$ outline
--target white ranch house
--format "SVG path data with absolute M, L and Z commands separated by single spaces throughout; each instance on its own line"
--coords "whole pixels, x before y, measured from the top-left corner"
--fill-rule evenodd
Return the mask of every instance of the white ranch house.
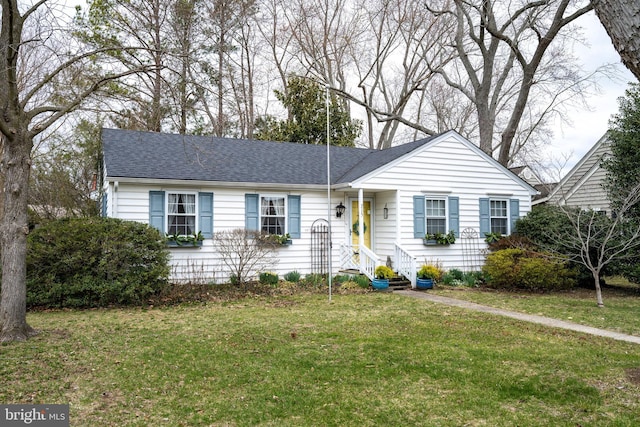
M 408 278 L 415 287 L 416 268 L 426 260 L 440 261 L 446 269 L 478 270 L 483 262 L 484 232 L 510 234 L 515 220 L 530 211 L 532 198 L 536 190 L 454 131 L 383 150 L 340 147 L 330 147 L 331 180 L 328 192 L 326 146 L 104 129 L 102 134 L 104 161 L 102 212 L 106 216 L 148 223 L 166 233 L 183 232 L 191 234 L 199 231 L 206 237 L 201 247 L 171 248 L 174 281 L 185 280 L 195 271 L 209 281 L 219 283 L 228 280 L 230 275 L 211 238 L 215 232 L 245 227 L 275 234 L 290 234 L 291 244 L 277 248 L 278 260 L 272 270 L 282 275 L 295 270 L 302 274 L 327 271 L 329 251 L 333 275 L 344 269 L 356 269 L 372 279 L 374 268 L 390 259 L 394 270 Z M 448 245 L 426 245 L 423 239 L 426 233 L 445 233 L 451 230 L 456 234 L 456 243 Z M 330 224 L 332 251 L 328 250 L 328 220 Z M 345 213 L 338 218 L 336 207 L 345 206 Z

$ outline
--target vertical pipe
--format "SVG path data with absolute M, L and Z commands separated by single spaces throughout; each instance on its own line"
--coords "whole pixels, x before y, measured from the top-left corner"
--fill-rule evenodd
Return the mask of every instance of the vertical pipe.
M 328 277 L 329 299 L 330 303 L 332 299 L 332 240 L 331 217 L 331 192 L 330 185 L 331 187 L 330 166 L 330 121 L 329 98 L 329 87 L 328 83 L 325 87 L 326 119 L 326 134 L 327 156 L 327 209 L 328 231 L 329 238 L 328 259 Z

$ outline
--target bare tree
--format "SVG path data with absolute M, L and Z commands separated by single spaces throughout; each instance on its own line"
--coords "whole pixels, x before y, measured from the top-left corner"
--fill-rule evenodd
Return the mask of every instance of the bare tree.
M 570 259 L 586 267 L 592 274 L 595 283 L 597 306 L 604 307 L 600 283 L 601 273 L 606 266 L 614 261 L 632 257 L 636 249 L 640 248 L 640 225 L 636 219 L 630 219 L 627 214 L 640 202 L 640 184 L 637 184 L 622 202 L 613 218 L 606 217 L 600 212 L 589 210 L 573 209 L 561 206 L 562 211 L 566 214 L 572 227 L 569 233 L 563 233 L 562 238 L 556 240 L 563 254 L 570 254 Z
M 4 179 L 3 195 L 3 214 L 0 220 L 0 243 L 2 263 L 2 292 L 0 302 L 0 342 L 24 340 L 36 332 L 26 323 L 26 257 L 28 226 L 27 213 L 32 150 L 35 138 L 67 114 L 76 109 L 87 99 L 114 80 L 150 68 L 146 66 L 120 72 L 113 66 L 106 75 L 92 67 L 92 60 L 111 51 L 108 47 L 88 51 L 84 46 L 73 43 L 66 25 L 61 21 L 65 11 L 63 5 L 45 0 L 41 0 L 29 5 L 19 4 L 18 0 L 1 0 L 2 20 L 0 36 L 0 91 L 3 95 L 0 128 L 4 141 L 4 150 L 1 167 Z
M 77 32 L 85 42 L 97 48 L 120 46 L 121 49 L 112 49 L 110 57 L 104 57 L 98 66 L 107 67 L 116 62 L 129 69 L 137 69 L 143 64 L 148 65 L 148 71 L 119 82 L 118 89 L 114 94 L 119 105 L 112 111 L 111 118 L 119 127 L 160 132 L 164 121 L 169 112 L 166 97 L 169 85 L 166 83 L 164 74 L 168 59 L 167 22 L 170 3 L 162 0 L 95 0 L 90 2 L 86 15 L 78 14 L 76 21 L 81 31 Z M 138 46 L 136 50 L 123 49 L 126 46 Z
M 562 115 L 564 105 L 580 102 L 583 91 L 594 84 L 594 76 L 584 72 L 569 53 L 573 42 L 580 39 L 575 22 L 592 8 L 587 0 L 517 1 L 471 2 L 463 0 L 442 0 L 435 2 L 388 0 L 359 1 L 333 0 L 297 0 L 283 8 L 281 0 L 270 0 L 268 9 L 272 15 L 270 42 L 284 88 L 285 73 L 311 76 L 314 80 L 330 85 L 331 89 L 365 114 L 367 145 L 372 148 L 383 148 L 402 141 L 453 129 L 468 137 L 479 140 L 482 149 L 506 165 L 535 151 L 536 145 L 548 140 L 547 121 L 555 115 Z
M 595 12 L 610 37 L 615 48 L 618 52 L 625 66 L 640 80 L 640 27 L 638 24 L 638 18 L 640 15 L 640 3 L 636 0 L 591 0 Z
M 516 2 L 488 1 L 477 3 L 460 0 L 453 0 L 454 8 L 435 12 L 443 16 L 452 14 L 456 20 L 455 45 L 457 60 L 454 66 L 434 70 L 442 75 L 450 86 L 457 89 L 473 102 L 476 110 L 480 148 L 506 166 L 530 140 L 535 131 L 554 110 L 558 103 L 569 98 L 566 92 L 579 96 L 584 78 L 566 54 L 568 38 L 573 38 L 571 24 L 593 8 L 589 2 L 577 2 L 570 0 Z
M 217 249 L 225 264 L 240 284 L 245 283 L 260 272 L 271 269 L 277 262 L 275 251 L 276 246 L 274 242 L 263 236 L 260 232 L 244 229 L 234 229 L 215 233 L 214 239 Z

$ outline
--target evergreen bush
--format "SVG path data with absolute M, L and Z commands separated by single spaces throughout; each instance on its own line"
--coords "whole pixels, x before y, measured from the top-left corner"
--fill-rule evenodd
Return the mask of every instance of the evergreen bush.
M 489 254 L 482 270 L 488 287 L 507 289 L 522 289 L 534 291 L 546 291 L 563 289 L 575 286 L 574 274 L 565 263 L 559 260 L 550 258 L 542 254 L 526 251 L 522 249 L 503 249 Z
M 149 296 L 159 293 L 167 284 L 169 272 L 169 255 L 162 235 L 156 229 L 141 223 L 110 218 L 89 217 L 57 220 L 44 224 L 32 231 L 28 238 L 27 267 L 27 306 L 87 308 L 115 305 L 136 305 L 144 303 Z

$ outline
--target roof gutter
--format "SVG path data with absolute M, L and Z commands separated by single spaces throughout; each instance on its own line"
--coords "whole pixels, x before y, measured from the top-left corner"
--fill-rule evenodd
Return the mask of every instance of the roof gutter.
M 140 184 L 164 186 L 180 186 L 203 187 L 241 188 L 263 188 L 286 187 L 287 189 L 308 190 L 326 190 L 326 184 L 301 184 L 279 183 L 236 182 L 198 180 L 155 179 L 130 177 L 122 177 L 106 176 L 105 180 L 109 182 L 115 182 L 131 184 Z

